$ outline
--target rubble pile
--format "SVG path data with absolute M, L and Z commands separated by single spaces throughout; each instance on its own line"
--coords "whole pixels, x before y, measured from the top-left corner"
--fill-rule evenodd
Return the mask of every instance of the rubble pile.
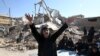
M 29 50 L 37 48 L 37 44 L 36 41 L 30 41 L 26 42 L 16 43 L 16 41 L 11 39 L 8 39 L 0 38 L 0 48 L 5 48 L 6 50 L 13 51 L 22 51 Z
M 10 31 L 8 35 L 2 38 L 0 38 L 0 48 L 5 48 L 6 50 L 15 51 L 22 51 L 34 49 L 38 48 L 38 45 L 35 39 L 32 35 L 30 30 L 26 24 L 24 28 L 23 26 L 23 30 L 20 26 L 15 26 L 10 28 Z M 81 34 L 78 30 L 74 28 L 70 28 L 68 29 L 57 39 L 57 43 L 59 43 L 59 41 L 64 37 L 62 36 L 66 33 L 69 38 L 73 38 L 73 40 L 74 42 L 81 38 L 81 35 L 80 37 Z M 52 29 L 55 31 L 57 30 Z M 74 33 L 73 31 L 74 29 Z M 37 26 L 37 25 L 36 24 L 36 26 Z M 79 34 L 79 33 L 80 33 L 80 34 Z

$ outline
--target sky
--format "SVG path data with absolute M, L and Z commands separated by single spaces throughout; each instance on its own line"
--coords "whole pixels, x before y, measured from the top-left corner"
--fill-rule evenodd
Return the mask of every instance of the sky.
M 82 14 L 83 15 L 86 17 L 93 17 L 100 16 L 100 0 L 45 0 L 46 3 L 49 8 L 50 6 L 50 8 L 58 10 L 62 16 L 66 17 L 70 17 L 70 16 Z M 10 7 L 11 16 L 14 17 L 19 17 L 24 16 L 25 13 L 33 14 L 34 16 L 35 12 L 35 9 L 34 4 L 40 1 L 38 0 L 0 0 L 0 14 L 9 14 L 9 9 Z

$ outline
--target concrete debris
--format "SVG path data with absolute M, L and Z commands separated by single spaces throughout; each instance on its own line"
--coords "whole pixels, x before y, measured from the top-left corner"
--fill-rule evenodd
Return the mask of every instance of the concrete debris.
M 22 40 L 20 40 L 22 41 L 17 43 L 17 40 L 12 38 L 0 38 L 0 48 L 5 48 L 6 50 L 13 51 L 22 51 L 29 50 L 37 48 L 37 46 L 36 41 L 32 40 L 30 40 L 30 39 L 26 41 L 26 39 Z

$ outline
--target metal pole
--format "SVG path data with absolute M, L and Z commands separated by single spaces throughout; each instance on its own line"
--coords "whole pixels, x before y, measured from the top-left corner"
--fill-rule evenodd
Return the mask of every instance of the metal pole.
M 11 13 L 11 9 L 9 7 L 9 16 L 11 21 L 11 25 L 12 27 L 12 22 Z
M 36 15 L 36 4 L 34 4 L 35 8 L 35 17 Z
M 46 8 L 44 8 L 48 10 L 46 10 L 47 12 L 51 22 L 53 21 L 52 17 L 53 18 L 51 15 L 47 5 L 46 4 L 44 0 L 41 2 L 43 2 Z
M 9 7 L 9 17 L 11 17 L 11 11 Z

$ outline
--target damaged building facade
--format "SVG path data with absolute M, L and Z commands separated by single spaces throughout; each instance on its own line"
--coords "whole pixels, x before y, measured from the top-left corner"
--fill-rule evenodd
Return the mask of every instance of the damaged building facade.
M 0 15 L 0 27 L 1 25 L 4 26 L 10 26 L 11 25 L 11 21 L 10 17 L 2 15 Z
M 12 22 L 10 17 L 5 15 L 0 15 L 0 36 L 6 35 L 9 31 L 8 32 L 9 26 L 11 26 Z
M 66 20 L 72 27 L 72 25 L 77 26 L 81 29 L 84 27 L 88 27 L 86 28 L 88 29 L 93 26 L 94 27 L 97 29 L 100 29 L 100 23 L 99 25 L 100 19 L 100 17 L 89 17 L 85 18 L 84 15 L 77 15 L 70 17 Z

